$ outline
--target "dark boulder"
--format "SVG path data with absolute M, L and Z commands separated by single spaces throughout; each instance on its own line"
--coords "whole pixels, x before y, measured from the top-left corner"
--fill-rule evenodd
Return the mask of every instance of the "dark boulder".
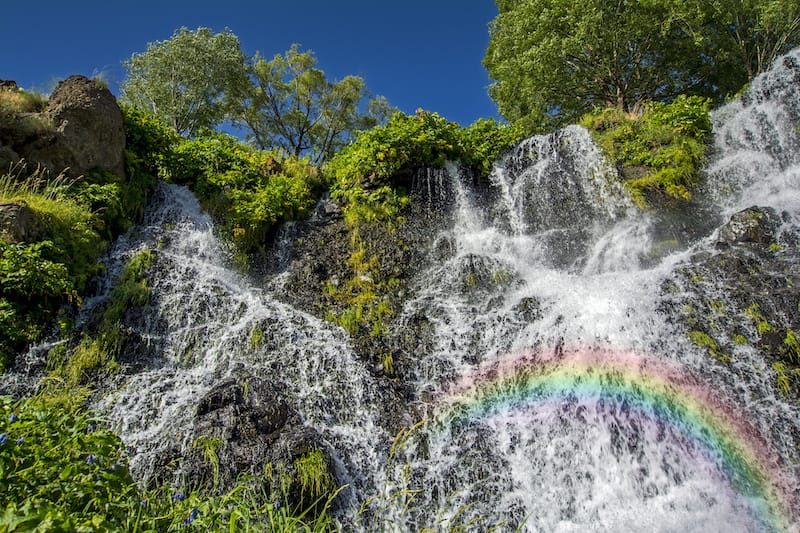
M 320 435 L 314 429 L 303 426 L 299 415 L 287 402 L 278 388 L 270 380 L 254 377 L 240 379 L 228 378 L 211 389 L 198 403 L 188 454 L 184 457 L 183 470 L 186 477 L 196 483 L 202 483 L 221 492 L 233 487 L 241 475 L 252 475 L 254 481 L 261 483 L 263 491 L 293 507 L 308 508 L 321 495 L 313 494 L 303 485 L 299 469 L 308 458 L 314 456 L 323 462 L 322 471 L 316 472 L 324 478 L 326 490 L 334 490 L 334 477 L 330 455 Z
M 4 241 L 11 244 L 15 243 L 36 241 L 42 236 L 44 229 L 41 221 L 33 210 L 23 203 L 17 202 L 4 202 L 0 204 L 0 240 Z
M 781 220 L 777 213 L 771 208 L 751 207 L 734 214 L 727 223 L 720 228 L 717 239 L 717 245 L 722 247 L 745 243 L 770 244 L 775 242 L 777 232 L 781 224 Z

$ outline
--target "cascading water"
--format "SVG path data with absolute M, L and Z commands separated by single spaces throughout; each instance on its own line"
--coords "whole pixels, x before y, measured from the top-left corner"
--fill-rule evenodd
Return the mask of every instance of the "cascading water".
M 430 509 L 440 509 L 437 518 L 450 525 L 470 523 L 478 530 L 500 523 L 500 530 L 559 531 L 781 531 L 797 529 L 797 435 L 800 430 L 800 411 L 775 392 L 774 376 L 768 364 L 743 350 L 731 364 L 718 364 L 661 310 L 670 297 L 661 288 L 677 267 L 697 252 L 716 253 L 710 238 L 650 266 L 650 219 L 632 209 L 583 129 L 573 127 L 523 142 L 495 168 L 493 176 L 500 198 L 489 216 L 477 209 L 451 169 L 456 201 L 453 226 L 438 238 L 452 242 L 453 255 L 419 276 L 415 299 L 409 301 L 399 324 L 426 317 L 434 333 L 419 359 L 415 385 L 431 419 L 407 454 L 414 475 L 402 482 L 421 489 L 419 510 L 394 519 L 411 530 L 430 520 Z M 794 69 L 780 67 L 753 83 L 749 104 L 736 103 L 716 115 L 717 148 L 708 179 L 719 182 L 712 196 L 725 216 L 752 202 L 790 212 L 792 220 L 800 211 L 797 163 L 799 90 L 796 52 L 783 60 Z
M 211 221 L 201 210 L 193 195 L 185 188 L 162 184 L 142 226 L 119 241 L 110 255 L 111 276 L 128 257 L 143 249 L 153 250 L 154 262 L 148 280 L 152 288 L 152 298 L 137 329 L 156 356 L 148 360 L 130 362 L 138 370 L 127 376 L 123 386 L 101 400 L 97 406 L 110 420 L 132 452 L 131 468 L 142 480 L 154 476 L 175 445 L 183 455 L 193 446 L 187 440 L 199 401 L 214 385 L 229 377 L 245 382 L 259 378 L 275 384 L 301 416 L 305 425 L 317 429 L 331 448 L 343 454 L 335 459 L 342 481 L 358 487 L 360 479 L 371 479 L 383 459 L 377 456 L 389 436 L 375 424 L 376 410 L 382 401 L 361 364 L 355 360 L 343 331 L 279 302 L 251 285 L 226 264 L 226 250 L 213 234 Z
M 695 253 L 716 254 L 711 236 L 689 249 L 657 260 L 650 231 L 655 222 L 634 208 L 584 128 L 574 127 L 525 141 L 495 167 L 493 203 L 479 197 L 453 166 L 447 171 L 414 178 L 416 192 L 422 191 L 425 202 L 447 202 L 450 224 L 432 239 L 431 254 L 442 259 L 410 281 L 413 293 L 395 322 L 395 332 L 418 331 L 423 322 L 428 334 L 418 335 L 410 393 L 429 419 L 394 452 L 387 472 L 387 457 L 393 436 L 380 424 L 387 403 L 378 379 L 356 358 L 344 332 L 274 299 L 227 267 L 223 245 L 214 237 L 209 220 L 186 189 L 163 184 L 144 224 L 119 242 L 111 254 L 111 274 L 137 249 L 154 250 L 155 259 L 148 281 L 153 289 L 138 332 L 156 356 L 129 362 L 128 381 L 98 403 L 131 450 L 133 471 L 144 477 L 154 475 L 161 455 L 187 435 L 198 400 L 223 378 L 247 376 L 274 381 L 301 416 L 304 424 L 317 430 L 334 451 L 340 482 L 352 483 L 354 501 L 378 493 L 380 515 L 367 526 L 347 514 L 355 508 L 345 505 L 343 521 L 361 526 L 412 532 L 426 526 L 445 528 L 469 523 L 467 530 L 485 530 L 497 524 L 500 531 L 797 531 L 800 410 L 775 392 L 773 370 L 751 350 L 741 347 L 730 364 L 719 364 L 664 311 L 674 297 L 663 287 Z M 780 67 L 756 81 L 746 103 L 734 103 L 717 114 L 715 158 L 708 175 L 710 198 L 724 217 L 753 202 L 787 211 L 785 232 L 795 226 L 799 214 L 797 51 Z M 264 339 L 250 342 L 257 329 Z

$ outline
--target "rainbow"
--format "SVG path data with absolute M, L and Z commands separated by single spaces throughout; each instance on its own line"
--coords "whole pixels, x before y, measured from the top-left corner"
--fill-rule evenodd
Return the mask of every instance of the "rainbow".
M 542 351 L 512 354 L 482 366 L 464 376 L 435 401 L 432 422 L 435 431 L 443 432 L 466 421 L 485 418 L 525 406 L 546 408 L 570 398 L 586 401 L 624 402 L 628 408 L 666 424 L 685 435 L 710 457 L 727 476 L 736 490 L 748 499 L 755 519 L 772 531 L 789 531 L 792 527 L 792 503 L 788 497 L 794 485 L 771 455 L 767 444 L 737 411 L 707 387 L 700 384 L 686 372 L 667 362 L 633 353 L 598 349 L 566 350 L 562 347 L 547 354 Z

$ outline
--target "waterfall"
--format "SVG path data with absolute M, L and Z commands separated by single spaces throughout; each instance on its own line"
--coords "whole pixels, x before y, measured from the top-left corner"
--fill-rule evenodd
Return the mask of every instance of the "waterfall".
M 718 364 L 666 311 L 675 298 L 665 287 L 694 255 L 717 254 L 712 236 L 654 262 L 653 220 L 634 209 L 584 129 L 574 126 L 525 141 L 496 165 L 491 179 L 499 193 L 489 215 L 473 203 L 462 176 L 449 172 L 456 205 L 452 223 L 438 239 L 453 243 L 451 255 L 418 276 L 415 296 L 406 304 L 399 328 L 409 327 L 423 316 L 435 333 L 426 353 L 420 354 L 415 379 L 417 394 L 426 404 L 428 421 L 405 455 L 414 472 L 407 486 L 420 489 L 418 509 L 395 518 L 399 531 L 424 525 L 431 509 L 440 510 L 437 519 L 451 526 L 470 523 L 478 530 L 498 526 L 499 531 L 796 531 L 797 460 L 798 407 L 775 392 L 773 371 L 752 349 L 740 348 L 729 364 Z M 720 110 L 714 118 L 715 137 L 714 158 L 707 173 L 708 196 L 724 217 L 754 203 L 796 213 L 800 207 L 798 172 L 798 55 L 797 51 L 756 81 L 745 99 Z
M 95 407 L 106 415 L 131 451 L 131 468 L 134 475 L 144 480 L 154 477 L 177 445 L 178 454 L 185 454 L 193 444 L 187 440 L 199 401 L 215 384 L 232 377 L 243 382 L 260 378 L 273 383 L 300 414 L 304 424 L 317 430 L 340 456 L 335 457 L 341 481 L 358 487 L 361 479 L 370 479 L 380 468 L 387 435 L 374 421 L 382 401 L 362 364 L 357 361 L 342 330 L 281 303 L 248 282 L 228 264 L 226 248 L 214 234 L 211 222 L 188 189 L 162 183 L 143 224 L 119 241 L 109 255 L 110 279 L 129 256 L 143 249 L 152 250 L 155 258 L 148 281 L 152 289 L 151 299 L 135 327 L 156 356 L 128 355 L 125 382 L 119 389 L 101 399 Z M 87 305 L 87 314 L 91 313 L 92 305 L 103 300 L 103 295 Z M 254 331 L 258 331 L 258 342 L 253 342 Z
M 708 280 L 691 289 L 681 276 L 697 257 L 717 257 L 716 232 L 665 256 L 654 237 L 656 220 L 634 207 L 616 175 L 583 128 L 576 126 L 526 140 L 495 164 L 489 198 L 457 167 L 415 174 L 410 188 L 426 204 L 448 203 L 431 234 L 430 264 L 409 280 L 409 296 L 389 333 L 415 340 L 407 388 L 422 423 L 393 447 L 393 435 L 384 421 L 389 404 L 383 385 L 356 356 L 345 331 L 294 308 L 234 271 L 210 221 L 187 189 L 163 184 L 143 224 L 120 240 L 109 255 L 109 280 L 137 250 L 153 250 L 152 296 L 135 325 L 143 350 L 123 361 L 125 381 L 97 403 L 131 451 L 131 469 L 142 478 L 152 477 L 175 446 L 183 453 L 197 403 L 220 380 L 257 378 L 273 382 L 307 426 L 320 433 L 336 458 L 338 481 L 353 486 L 350 504 L 338 510 L 341 521 L 369 530 L 414 531 L 422 528 L 546 532 L 798 531 L 800 408 L 776 392 L 774 370 L 751 346 L 736 346 L 733 360 L 722 364 L 688 336 L 680 307 L 730 301 L 725 291 Z M 703 196 L 723 218 L 753 204 L 784 211 L 782 233 L 797 232 L 800 207 L 799 52 L 793 52 L 755 82 L 745 96 L 714 115 L 715 144 Z M 354 513 L 359 500 L 378 494 L 376 518 L 366 526 Z M 108 295 L 108 282 L 97 298 L 87 300 L 87 314 Z M 288 234 L 277 262 L 280 266 L 290 262 Z M 250 342 L 257 330 L 264 341 Z

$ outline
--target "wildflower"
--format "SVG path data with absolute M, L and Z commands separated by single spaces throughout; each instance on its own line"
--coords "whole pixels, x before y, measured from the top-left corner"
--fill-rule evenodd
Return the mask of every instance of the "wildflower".
M 140 503 L 141 507 L 146 508 L 148 507 L 148 501 L 146 500 L 142 500 Z
M 173 501 L 182 502 L 184 501 L 185 497 L 183 493 L 181 492 L 177 493 L 174 493 L 172 497 Z
M 6 443 L 7 439 L 7 435 L 4 431 L 4 433 L 0 434 L 0 445 L 4 445 Z
M 97 456 L 94 454 L 89 454 L 91 455 L 87 456 L 86 463 L 88 464 L 92 464 L 98 460 Z
M 16 440 L 16 444 L 19 446 L 23 444 L 24 442 L 24 438 L 21 437 Z
M 9 423 L 13 423 L 17 418 L 15 414 L 12 413 L 9 417 Z
M 193 522 L 194 518 L 195 520 L 199 514 L 199 510 L 196 506 L 192 511 L 188 517 L 183 520 L 183 525 L 187 525 Z

